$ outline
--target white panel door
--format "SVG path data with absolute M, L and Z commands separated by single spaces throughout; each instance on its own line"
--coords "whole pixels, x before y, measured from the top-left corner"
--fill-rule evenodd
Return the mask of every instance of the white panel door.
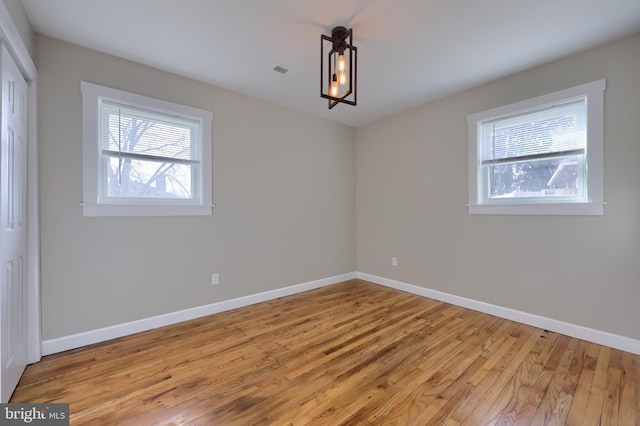
M 27 246 L 27 228 L 26 224 L 27 206 L 27 84 L 4 46 L 2 46 L 1 57 L 1 71 L 2 75 L 0 128 L 1 136 L 0 167 L 0 332 L 0 402 L 7 402 L 14 390 L 26 366 L 27 352 L 27 284 L 26 280 Z

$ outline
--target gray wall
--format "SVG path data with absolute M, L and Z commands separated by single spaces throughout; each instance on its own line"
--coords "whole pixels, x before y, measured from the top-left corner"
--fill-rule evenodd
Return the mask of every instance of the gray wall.
M 264 102 L 42 36 L 35 36 L 35 58 L 39 73 L 39 107 L 43 336 L 45 340 L 345 273 L 359 271 L 633 338 L 640 339 L 638 302 L 640 295 L 640 68 L 639 34 L 389 117 L 356 130 Z M 605 110 L 605 213 L 603 217 L 547 216 L 468 216 L 466 115 L 606 77 Z M 212 217 L 176 218 L 83 218 L 80 205 L 82 190 L 80 80 L 85 80 L 213 111 L 213 193 L 217 207 Z M 218 288 L 210 285 L 211 272 L 222 274 Z M 398 256 L 399 266 L 391 267 L 391 256 Z
M 43 340 L 49 339 L 356 271 L 355 228 L 355 129 L 271 104 L 36 34 L 36 62 L 38 69 L 40 182 Z M 83 80 L 213 111 L 213 197 L 217 207 L 211 217 L 83 218 L 80 204 L 82 195 L 81 84 Z M 211 287 L 211 273 L 220 272 L 220 286 Z
M 358 271 L 367 273 L 633 338 L 640 339 L 640 110 L 640 38 L 639 34 L 431 103 L 359 128 L 356 135 L 357 241 Z M 466 115 L 603 78 L 608 79 L 605 94 L 605 215 L 597 217 L 558 216 L 499 216 L 469 215 L 465 206 L 468 195 L 468 145 Z M 398 267 L 391 267 L 391 256 L 398 256 Z

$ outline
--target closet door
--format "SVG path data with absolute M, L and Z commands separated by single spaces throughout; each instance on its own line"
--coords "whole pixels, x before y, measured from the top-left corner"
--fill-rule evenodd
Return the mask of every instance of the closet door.
M 4 46 L 2 46 L 0 63 L 2 77 L 0 115 L 1 148 L 0 155 L 0 338 L 0 402 L 8 402 L 26 366 L 27 352 L 27 282 L 26 277 L 27 255 L 27 103 L 27 85 L 19 70 Z

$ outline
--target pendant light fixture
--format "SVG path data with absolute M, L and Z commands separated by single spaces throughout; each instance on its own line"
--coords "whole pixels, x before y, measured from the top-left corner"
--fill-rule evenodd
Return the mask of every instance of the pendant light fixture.
M 353 34 L 352 29 L 347 29 L 341 26 L 336 26 L 331 32 L 331 36 L 321 35 L 321 58 L 320 63 L 321 73 L 321 97 L 328 99 L 328 108 L 331 109 L 339 103 L 344 103 L 355 106 L 356 102 L 357 70 L 357 49 L 352 43 Z

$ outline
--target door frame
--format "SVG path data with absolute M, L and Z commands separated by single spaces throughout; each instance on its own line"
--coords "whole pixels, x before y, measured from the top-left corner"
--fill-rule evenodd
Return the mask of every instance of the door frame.
M 27 363 L 33 363 L 39 361 L 42 356 L 41 317 L 40 259 L 38 184 L 37 123 L 37 69 L 23 40 L 4 3 L 0 0 L 0 41 L 5 45 L 28 84 L 28 97 L 27 180 L 27 330 Z

